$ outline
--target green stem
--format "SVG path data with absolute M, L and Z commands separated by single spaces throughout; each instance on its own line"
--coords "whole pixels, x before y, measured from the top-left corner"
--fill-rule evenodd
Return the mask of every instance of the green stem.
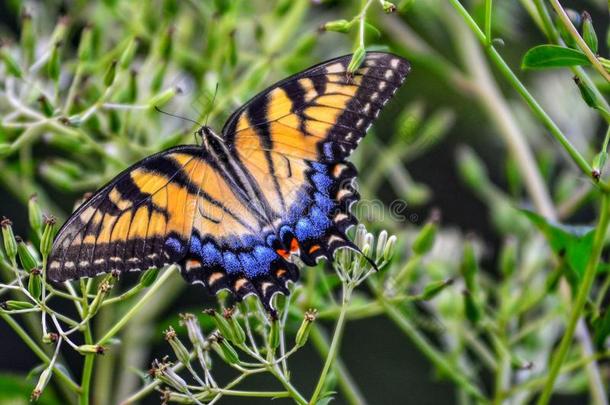
M 543 0 L 532 0 L 538 13 L 544 29 L 546 37 L 553 43 L 559 43 L 560 37 L 558 33 L 553 24 L 552 18 L 543 3 Z
M 346 286 L 344 291 L 341 310 L 334 331 L 334 333 L 325 363 L 312 396 L 309 402 L 310 405 L 315 405 L 324 387 L 328 373 L 334 361 L 337 356 L 345 324 L 345 319 L 351 296 L 352 289 L 350 285 Z
M 572 23 L 567 14 L 561 5 L 558 0 L 550 0 L 551 5 L 552 5 L 564 26 L 570 33 L 573 38 L 592 64 L 592 65 L 606 81 L 610 82 L 610 74 L 602 65 L 599 60 L 591 50 Z
M 81 383 L 82 390 L 80 396 L 80 405 L 88 405 L 90 398 L 90 387 L 91 379 L 93 371 L 93 367 L 96 354 L 86 354 L 85 357 L 82 376 Z M 93 340 L 91 332 L 90 324 L 88 321 L 85 327 L 84 334 L 85 343 L 89 345 L 93 344 Z
M 487 400 L 481 391 L 470 382 L 463 370 L 457 369 L 450 360 L 446 358 L 428 342 L 426 338 L 421 334 L 417 330 L 403 314 L 394 306 L 382 300 L 387 315 L 412 341 L 417 348 L 429 359 L 440 372 L 452 380 L 461 388 L 479 401 L 486 404 Z
M 284 398 L 291 397 L 290 393 L 286 391 L 242 391 L 238 390 L 218 389 L 213 389 L 212 392 L 221 394 L 227 396 L 252 397 L 267 398 L 265 397 L 278 398 Z
M 492 4 L 493 0 L 486 0 L 485 3 L 485 35 L 487 40 L 487 44 L 490 45 L 492 44 L 491 28 L 492 22 Z
M 165 281 L 174 273 L 178 266 L 173 265 L 168 267 L 161 277 L 159 277 L 146 293 L 142 296 L 140 300 L 134 304 L 131 308 L 108 332 L 98 341 L 97 345 L 103 346 L 105 344 L 120 331 L 131 318 L 137 314 L 137 313 L 151 297 L 155 294 L 158 289 L 162 287 Z
M 353 405 L 363 405 L 367 403 L 363 396 L 361 391 L 354 381 L 339 357 L 335 362 L 334 368 L 341 391 L 347 403 Z M 330 347 L 327 336 L 323 332 L 320 327 L 314 325 L 310 333 L 310 337 L 319 354 L 325 358 L 327 357 Z
M 307 401 L 296 389 L 288 380 L 282 372 L 279 366 L 275 363 L 269 370 L 280 382 L 286 389 L 290 395 L 299 405 L 307 405 Z
M 47 355 L 28 334 L 12 317 L 0 311 L 0 316 L 17 334 L 37 357 L 41 359 L 47 366 L 51 361 Z M 53 371 L 60 381 L 72 391 L 78 394 L 81 390 L 81 387 L 77 384 L 59 368 L 53 365 Z
M 493 46 L 487 46 L 486 49 L 489 57 L 512 87 L 517 91 L 528 105 L 534 114 L 549 131 L 551 134 L 562 146 L 582 172 L 591 178 L 592 174 L 592 169 L 590 165 L 571 143 L 555 123 L 543 109 L 525 87 Z M 486 46 L 486 36 L 468 12 L 458 0 L 449 0 L 456 10 L 463 18 L 480 42 Z
M 521 0 L 529 3 L 533 2 L 538 15 L 536 16 L 532 14 L 533 19 L 539 18 L 542 22 L 542 26 L 546 36 L 551 43 L 556 44 L 564 45 L 559 34 L 555 28 L 550 15 L 543 1 L 544 0 Z M 586 87 L 592 90 L 598 103 L 600 103 L 603 110 L 606 111 L 610 111 L 610 106 L 593 81 L 582 67 L 579 66 L 575 66 L 570 68 L 574 75 L 580 79 Z M 608 120 L 607 115 L 602 114 L 607 122 Z
M 599 215 L 598 224 L 595 231 L 593 243 L 583 278 L 580 284 L 570 317 L 565 331 L 559 346 L 553 357 L 548 377 L 541 395 L 537 403 L 540 405 L 544 405 L 549 402 L 553 389 L 555 381 L 560 371 L 563 362 L 569 350 L 577 324 L 583 312 L 592 284 L 594 280 L 604 243 L 610 217 L 610 196 L 605 192 L 602 197 L 601 211 Z

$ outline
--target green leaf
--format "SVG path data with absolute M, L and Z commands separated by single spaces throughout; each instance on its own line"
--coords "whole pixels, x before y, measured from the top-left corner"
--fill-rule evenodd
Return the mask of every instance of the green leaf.
M 579 281 L 584 273 L 587 261 L 591 250 L 593 239 L 594 227 L 588 226 L 580 226 L 568 225 L 551 221 L 535 213 L 525 210 L 521 210 L 530 221 L 543 233 L 550 245 L 553 252 L 564 259 L 569 268 Z
M 32 380 L 28 380 L 24 375 L 2 373 L 0 376 L 0 404 L 26 405 L 30 403 L 29 399 L 35 384 Z M 36 403 L 38 405 L 58 405 L 61 403 L 58 399 L 51 387 L 47 387 L 42 395 Z
M 560 46 L 552 45 L 541 45 L 529 49 L 522 59 L 522 69 L 539 69 L 563 67 L 576 66 L 590 66 L 591 63 L 583 53 L 577 50 Z

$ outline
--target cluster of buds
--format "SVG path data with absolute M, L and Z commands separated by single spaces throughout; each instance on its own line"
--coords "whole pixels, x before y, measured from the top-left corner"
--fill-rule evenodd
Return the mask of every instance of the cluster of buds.
M 148 372 L 151 377 L 174 389 L 179 392 L 188 393 L 188 383 L 175 371 L 171 362 L 169 362 L 166 356 L 162 360 L 154 359 Z
M 380 232 L 377 238 L 371 233 L 367 231 L 365 226 L 361 224 L 357 227 L 354 239 L 354 243 L 361 252 L 356 252 L 351 249 L 343 249 L 337 252 L 334 264 L 339 276 L 344 280 L 351 280 L 356 286 L 370 275 L 373 270 L 382 268 L 388 264 L 392 259 L 397 239 L 394 235 L 389 236 L 385 230 Z
M 246 339 L 246 335 L 242 327 L 235 316 L 235 309 L 233 308 L 223 309 L 223 315 L 212 309 L 208 309 L 203 312 L 212 317 L 217 328 L 221 335 L 232 343 L 239 347 L 245 343 Z

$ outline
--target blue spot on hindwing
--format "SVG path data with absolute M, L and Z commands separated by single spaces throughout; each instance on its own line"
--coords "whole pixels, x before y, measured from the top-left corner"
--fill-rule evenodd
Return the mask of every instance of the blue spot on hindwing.
M 317 189 L 322 193 L 327 195 L 329 194 L 329 190 L 333 183 L 331 178 L 327 175 L 320 173 L 314 173 L 311 178 L 314 184 Z
M 223 254 L 224 266 L 228 274 L 236 274 L 242 272 L 242 267 L 240 262 L 237 256 L 232 252 L 224 252 Z
M 308 219 L 302 218 L 297 223 L 295 229 L 295 234 L 298 240 L 301 241 L 322 236 L 323 232 L 318 228 L 316 228 L 312 222 Z
M 333 146 L 331 142 L 326 142 L 323 147 L 323 151 L 326 158 L 330 160 L 334 160 L 334 155 Z
M 327 213 L 331 211 L 334 206 L 334 202 L 328 197 L 318 192 L 317 191 L 314 195 L 315 200 L 316 204 L 322 211 Z
M 200 255 L 203 262 L 206 266 L 220 265 L 222 261 L 222 257 L 220 251 L 212 242 L 208 242 L 201 246 Z
M 327 215 L 324 213 L 317 207 L 313 207 L 310 213 L 311 222 L 314 228 L 318 230 L 322 233 L 330 227 L 331 223 Z
M 169 237 L 165 242 L 165 246 L 170 250 L 172 254 L 177 255 L 182 254 L 183 252 L 184 247 L 181 241 L 174 237 Z
M 314 170 L 321 173 L 327 173 L 327 169 L 328 170 L 326 165 L 318 162 L 312 162 L 311 165 Z
M 239 253 L 239 259 L 241 262 L 243 268 L 246 275 L 251 278 L 265 272 L 265 269 L 261 269 L 258 264 L 254 257 L 249 253 Z
M 254 248 L 252 253 L 260 268 L 266 272 L 268 272 L 272 262 L 277 258 L 277 254 L 271 248 L 259 245 Z

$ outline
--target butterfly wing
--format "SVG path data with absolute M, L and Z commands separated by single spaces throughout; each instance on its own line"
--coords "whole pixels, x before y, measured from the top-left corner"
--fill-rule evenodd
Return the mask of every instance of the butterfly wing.
M 402 58 L 386 53 L 368 53 L 361 67 L 351 75 L 346 72 L 351 56 L 345 56 L 321 64 L 278 83 L 252 99 L 232 115 L 223 129 L 223 136 L 233 156 L 261 192 L 260 198 L 271 208 L 271 224 L 261 228 L 245 246 L 217 245 L 213 237 L 204 237 L 192 252 L 194 270 L 188 272 L 187 279 L 210 285 L 209 281 L 217 278 L 239 298 L 250 293 L 256 293 L 269 310 L 274 292 L 287 292 L 286 283 L 299 275 L 289 259 L 295 253 L 308 265 L 314 265 L 320 257 L 331 257 L 336 249 L 344 246 L 355 247 L 344 234 L 357 220 L 350 214 L 350 207 L 359 197 L 353 185 L 357 170 L 345 160 L 354 149 L 382 107 L 401 85 L 409 71 L 409 64 Z M 227 255 L 230 260 L 219 266 L 221 255 Z M 199 247 L 207 243 L 208 250 Z
M 247 148 L 259 144 L 261 149 L 272 149 L 277 152 L 313 161 L 334 162 L 343 160 L 351 154 L 383 107 L 403 82 L 411 68 L 407 61 L 393 54 L 378 52 L 368 52 L 360 68 L 350 75 L 347 70 L 352 55 L 336 58 L 297 74 L 274 85 L 252 99 L 230 117 L 222 131 L 228 143 L 234 144 L 236 149 Z
M 296 280 L 297 268 L 266 245 L 262 236 L 270 224 L 256 215 L 251 206 L 244 202 L 239 188 L 228 178 L 221 173 L 222 169 L 202 147 L 180 146 L 149 157 L 128 168 L 76 210 L 57 234 L 49 261 L 48 277 L 55 282 L 114 271 L 142 270 L 174 263 L 181 264 L 183 276 L 189 281 L 203 283 L 212 294 L 222 289 L 228 289 L 240 298 L 248 294 L 258 294 L 266 304 L 277 291 L 288 293 L 286 285 L 289 280 Z
M 161 266 L 182 259 L 184 248 L 190 239 L 202 182 L 209 167 L 202 155 L 201 147 L 180 146 L 149 157 L 128 168 L 78 208 L 60 230 L 55 240 L 49 262 L 48 277 L 56 282 L 86 276 L 91 276 L 116 270 L 120 271 L 144 269 Z
M 174 263 L 181 263 L 183 276 L 189 281 L 203 283 L 212 293 L 228 288 L 238 299 L 250 294 L 258 295 L 267 310 L 272 310 L 271 299 L 276 292 L 287 293 L 287 282 L 297 280 L 299 270 L 290 260 L 291 254 L 298 254 L 305 263 L 311 265 L 320 257 L 331 257 L 335 249 L 342 246 L 353 246 L 345 236 L 346 229 L 357 221 L 348 210 L 359 197 L 353 186 L 356 170 L 346 159 L 356 146 L 381 108 L 401 84 L 409 70 L 408 62 L 396 56 L 383 53 L 368 53 L 361 68 L 352 74 L 346 74 L 351 56 L 341 57 L 314 67 L 276 84 L 257 96 L 232 115 L 222 131 L 230 158 L 215 160 L 197 146 L 181 146 L 149 157 L 127 169 L 80 207 L 62 228 L 55 241 L 48 268 L 49 279 L 58 281 L 112 271 L 134 270 Z M 244 198 L 244 184 L 257 196 L 253 202 Z M 228 165 L 239 174 L 240 186 L 227 171 Z M 254 208 L 265 206 L 264 217 Z

